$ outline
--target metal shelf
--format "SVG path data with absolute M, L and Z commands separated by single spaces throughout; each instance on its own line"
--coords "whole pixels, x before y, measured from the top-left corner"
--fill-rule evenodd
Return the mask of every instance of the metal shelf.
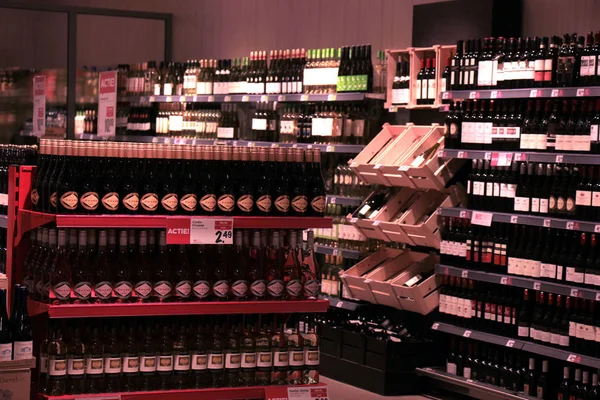
M 329 217 L 284 217 L 234 216 L 189 216 L 141 215 L 58 215 L 34 212 L 27 210 L 20 210 L 20 216 L 25 224 L 34 227 L 54 220 L 58 228 L 141 228 L 145 229 L 166 228 L 168 219 L 212 219 L 233 218 L 235 229 L 297 229 L 320 228 L 331 228 L 333 219 Z M 37 223 L 38 219 L 44 223 Z
M 461 99 L 504 99 L 527 98 L 559 98 L 582 97 L 595 97 L 600 96 L 600 87 L 564 87 L 562 88 L 533 88 L 511 89 L 477 90 L 464 90 L 441 92 L 442 100 Z
M 582 365 L 594 368 L 600 368 L 600 359 L 577 354 L 572 352 L 551 347 L 523 341 L 478 331 L 459 327 L 441 322 L 435 322 L 431 329 L 471 339 L 494 344 L 528 352 L 564 361 Z
M 596 233 L 600 232 L 600 223 L 570 219 L 566 219 L 544 216 L 535 216 L 515 213 L 515 214 L 486 211 L 482 211 L 459 208 L 441 208 L 441 215 L 450 217 L 471 218 L 474 212 L 488 214 L 492 214 L 492 221 L 525 225 L 531 226 L 552 228 Z
M 327 203 L 330 204 L 336 204 L 346 206 L 354 206 L 358 207 L 363 202 L 363 198 L 355 197 L 349 197 L 333 195 L 327 195 Z
M 337 298 L 324 295 L 319 295 L 319 299 L 327 300 L 329 302 L 329 306 L 332 307 L 346 310 L 350 311 L 354 311 L 358 308 L 362 306 L 362 304 L 344 299 Z
M 319 94 L 233 94 L 227 95 L 223 94 L 207 95 L 183 96 L 137 96 L 127 97 L 126 101 L 138 103 L 170 103 L 168 102 L 181 103 L 185 102 L 200 103 L 257 102 L 277 101 L 280 102 L 332 102 L 361 101 L 366 99 L 381 100 L 385 100 L 385 94 L 373 93 L 351 92 L 343 93 Z
M 37 400 L 85 400 L 89 399 L 106 400 L 225 400 L 262 399 L 268 400 L 277 399 L 285 400 L 323 398 L 324 399 L 329 397 L 327 385 L 321 383 L 316 385 L 276 386 L 239 387 L 231 388 L 215 388 L 138 392 L 109 393 L 101 394 L 80 394 L 74 395 L 52 396 L 37 393 Z
M 189 315 L 247 314 L 296 313 L 303 313 L 326 312 L 330 301 L 322 300 L 316 300 L 241 302 L 237 301 L 219 302 L 182 302 L 160 303 L 123 303 L 117 304 L 113 303 L 101 304 L 74 304 L 54 305 L 28 300 L 28 310 L 30 315 L 48 313 L 50 318 L 75 318 L 108 317 L 160 316 Z
M 436 265 L 435 270 L 439 274 L 466 278 L 478 281 L 486 282 L 539 291 L 549 292 L 566 296 L 578 297 L 596 301 L 600 301 L 600 291 L 586 288 L 545 281 L 513 275 L 490 273 L 451 266 L 443 265 Z
M 335 247 L 317 244 L 315 244 L 314 247 L 316 253 L 330 255 L 340 255 L 345 258 L 352 259 L 360 259 L 360 252 L 356 250 L 352 250 Z
M 255 147 L 288 148 L 318 149 L 323 152 L 330 153 L 358 154 L 364 149 L 364 145 L 343 144 L 331 143 L 289 143 L 241 140 L 205 139 L 178 137 L 146 136 L 130 136 L 126 135 L 110 137 L 110 138 L 99 137 L 94 134 L 77 134 L 76 138 L 82 140 L 116 141 L 123 142 L 154 143 L 174 144 L 183 145 L 227 145 L 237 147 Z
M 438 369 L 426 368 L 416 368 L 416 374 L 434 380 L 436 385 L 448 390 L 466 395 L 472 398 L 483 400 L 532 400 L 537 398 L 508 390 L 500 387 L 487 384 L 462 377 L 448 374 Z
M 498 159 L 500 155 L 511 155 L 513 161 L 523 161 L 549 163 L 582 164 L 591 165 L 600 165 L 600 155 L 588 153 L 553 153 L 539 152 L 519 151 L 513 152 L 509 151 L 487 150 L 469 150 L 445 149 L 438 152 L 438 156 L 442 158 L 475 159 L 493 160 Z

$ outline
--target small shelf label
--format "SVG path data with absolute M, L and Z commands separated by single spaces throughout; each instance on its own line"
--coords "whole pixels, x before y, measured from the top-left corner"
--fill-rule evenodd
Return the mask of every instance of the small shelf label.
M 470 330 L 466 330 L 463 334 L 463 337 L 469 338 L 470 337 L 472 332 Z

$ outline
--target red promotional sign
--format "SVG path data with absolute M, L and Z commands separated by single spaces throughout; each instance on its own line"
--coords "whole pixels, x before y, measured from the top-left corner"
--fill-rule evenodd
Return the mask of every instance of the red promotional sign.
M 106 71 L 100 73 L 99 80 L 98 111 L 98 130 L 97 135 L 103 137 L 115 136 L 116 126 L 116 111 L 117 75 L 117 71 Z
M 42 137 L 45 133 L 45 125 L 46 91 L 46 75 L 38 75 L 33 77 L 33 132 L 35 136 Z
M 167 227 L 166 236 L 167 244 L 190 244 L 190 220 L 186 218 L 167 218 Z

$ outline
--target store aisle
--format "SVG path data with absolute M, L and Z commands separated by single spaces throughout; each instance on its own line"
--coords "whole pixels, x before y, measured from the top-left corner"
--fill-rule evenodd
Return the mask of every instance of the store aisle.
M 405 396 L 388 396 L 390 397 L 383 396 L 370 392 L 361 389 L 326 377 L 321 376 L 321 382 L 328 384 L 328 391 L 330 400 L 428 400 L 435 399 L 432 397 L 427 397 L 415 395 Z

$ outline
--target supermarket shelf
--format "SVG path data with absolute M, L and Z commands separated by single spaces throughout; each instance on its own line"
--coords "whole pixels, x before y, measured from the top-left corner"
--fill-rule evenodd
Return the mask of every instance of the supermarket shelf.
M 160 303 L 133 303 L 81 304 L 52 305 L 35 301 L 29 299 L 28 304 L 29 315 L 48 313 L 50 318 L 119 317 L 142 316 L 204 315 L 237 314 L 300 313 L 326 312 L 330 303 L 325 300 L 315 300 L 244 302 L 233 301 L 223 302 L 182 302 Z
M 558 98 L 581 97 L 593 97 L 600 96 L 600 87 L 566 87 L 562 88 L 540 88 L 506 89 L 484 90 L 469 90 L 449 91 L 441 93 L 442 100 L 459 99 L 503 99 L 526 98 Z
M 385 94 L 373 93 L 349 92 L 347 93 L 317 94 L 249 94 L 244 95 L 240 94 L 224 95 L 225 94 L 206 95 L 184 96 L 151 96 L 129 97 L 126 99 L 131 102 L 148 103 L 159 103 L 170 102 L 181 103 L 185 102 L 200 103 L 216 103 L 239 102 L 265 102 L 269 101 L 288 102 L 332 102 L 361 101 L 366 99 L 381 100 L 385 100 Z
M 108 393 L 104 394 L 80 394 L 74 395 L 52 396 L 41 394 L 37 395 L 38 400 L 86 400 L 90 399 L 107 400 L 227 400 L 256 399 L 279 399 L 283 400 L 303 398 L 309 399 L 316 398 L 328 398 L 328 393 L 327 386 L 321 383 L 316 385 L 280 386 L 267 386 L 224 388 L 216 388 L 139 392 Z M 293 398 L 293 394 L 302 393 L 306 390 L 306 398 L 301 395 Z
M 55 221 L 58 228 L 143 228 L 147 229 L 160 228 L 166 228 L 168 219 L 211 219 L 234 218 L 234 228 L 241 229 L 255 228 L 260 229 L 297 229 L 320 228 L 330 228 L 332 224 L 332 219 L 328 217 L 290 217 L 218 216 L 196 216 L 192 217 L 178 216 L 150 215 L 59 215 L 40 213 L 22 209 L 20 213 L 23 220 L 29 220 L 25 223 L 31 226 L 40 226 L 34 222 L 43 218 L 44 223 Z
M 470 398 L 474 398 L 482 400 L 532 400 L 537 398 L 522 393 L 518 393 L 501 388 L 497 386 L 487 384 L 462 377 L 445 373 L 438 369 L 426 368 L 416 368 L 416 374 L 434 380 L 434 384 L 447 390 L 469 396 Z
M 511 160 L 547 163 L 556 163 L 596 165 L 600 165 L 600 158 L 597 154 L 583 153 L 557 153 L 535 152 L 522 151 L 514 152 L 487 150 L 467 150 L 445 149 L 438 152 L 438 156 L 442 158 L 477 159 L 493 160 L 505 155 L 510 155 Z
M 327 195 L 327 203 L 330 204 L 336 204 L 346 206 L 359 206 L 363 201 L 363 199 L 358 197 L 348 197 L 333 195 Z
M 130 136 L 126 135 L 107 138 L 103 137 L 99 137 L 95 134 L 77 134 L 76 138 L 82 140 L 116 141 L 123 142 L 154 143 L 174 144 L 183 145 L 228 145 L 236 147 L 256 147 L 287 148 L 320 149 L 322 152 L 333 153 L 358 154 L 364 149 L 364 145 L 343 144 L 331 143 L 294 143 L 272 142 L 259 141 L 237 140 L 211 139 L 204 139 L 180 137 L 146 136 Z
M 360 259 L 360 252 L 356 250 L 352 250 L 335 247 L 317 244 L 316 243 L 314 247 L 316 253 L 323 254 L 332 255 L 340 255 L 345 258 L 352 259 Z
M 0 215 L 0 228 L 7 228 L 8 224 L 8 216 L 6 215 Z
M 550 282 L 532 278 L 528 278 L 514 275 L 509 275 L 483 272 L 474 270 L 444 265 L 436 265 L 435 270 L 439 274 L 466 278 L 479 281 L 505 285 L 540 291 L 548 292 L 568 296 L 584 298 L 596 301 L 600 301 L 600 290 L 596 290 L 580 287 Z
M 460 208 L 441 208 L 441 215 L 450 217 L 471 218 L 474 212 L 486 214 L 492 214 L 492 220 L 495 222 L 500 222 L 550 228 L 572 230 L 586 232 L 600 232 L 600 224 L 592 222 L 541 216 L 535 216 L 523 214 L 515 214 L 473 210 Z
M 435 322 L 432 326 L 432 330 L 435 330 L 475 340 L 513 348 L 568 362 L 579 364 L 594 368 L 600 368 L 600 359 L 572 353 L 571 352 L 551 347 L 523 341 L 469 329 L 463 328 L 448 324 L 439 322 Z
M 358 302 L 351 301 L 334 297 L 331 297 L 323 295 L 319 295 L 319 299 L 327 300 L 329 302 L 329 306 L 346 310 L 350 311 L 354 311 L 358 308 L 362 306 L 362 304 Z

